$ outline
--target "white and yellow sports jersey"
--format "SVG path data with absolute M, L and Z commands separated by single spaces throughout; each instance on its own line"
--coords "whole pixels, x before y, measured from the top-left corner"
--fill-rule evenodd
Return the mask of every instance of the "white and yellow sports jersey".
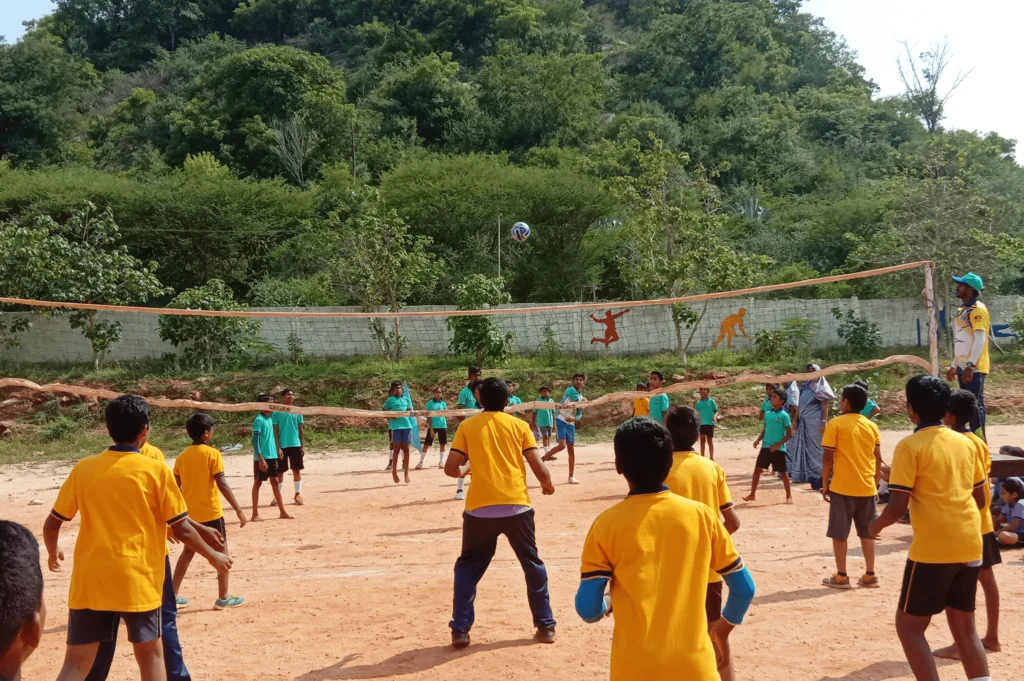
M 973 305 L 962 307 L 958 309 L 953 321 L 953 325 L 955 336 L 955 361 L 957 366 L 962 368 L 969 362 L 975 350 L 975 342 L 983 343 L 980 356 L 975 363 L 976 370 L 985 374 L 989 373 L 989 360 L 988 337 L 990 326 L 990 315 L 988 309 L 983 303 L 976 301 Z M 984 331 L 984 339 L 975 338 L 975 331 Z

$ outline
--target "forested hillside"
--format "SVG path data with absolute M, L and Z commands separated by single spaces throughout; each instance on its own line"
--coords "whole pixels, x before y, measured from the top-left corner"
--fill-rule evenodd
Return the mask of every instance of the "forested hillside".
M 1024 173 L 1013 159 L 1014 142 L 995 134 L 943 130 L 941 102 L 927 92 L 881 100 L 843 40 L 792 0 L 238 0 L 56 0 L 54 12 L 31 27 L 23 40 L 0 46 L 0 288 L 5 295 L 162 305 L 189 289 L 219 278 L 237 302 L 253 305 L 387 305 L 456 301 L 458 288 L 470 275 L 497 276 L 497 222 L 501 218 L 503 290 L 518 302 L 650 297 L 729 289 L 923 259 L 936 259 L 942 276 L 969 267 L 985 273 L 993 291 L 1024 293 Z M 117 261 L 105 286 L 78 286 L 54 262 L 73 268 L 99 252 Z M 860 296 L 919 291 L 920 280 L 894 281 L 851 285 Z M 506 229 L 520 219 L 534 228 L 529 241 L 513 243 Z M 473 304 L 504 302 L 501 285 L 487 298 Z

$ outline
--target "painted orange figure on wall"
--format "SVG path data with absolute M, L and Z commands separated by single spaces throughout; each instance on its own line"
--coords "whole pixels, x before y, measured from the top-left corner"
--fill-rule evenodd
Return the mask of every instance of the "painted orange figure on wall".
M 743 322 L 746 313 L 746 309 L 741 307 L 736 313 L 725 318 L 721 323 L 720 330 L 720 334 L 712 346 L 717 348 L 723 339 L 727 339 L 727 348 L 734 349 L 734 340 L 738 334 L 746 338 L 750 338 L 744 328 Z
M 590 344 L 601 343 L 607 348 L 613 343 L 619 340 L 616 320 L 631 311 L 628 308 L 617 314 L 613 314 L 611 310 L 607 310 L 604 318 L 598 318 L 591 312 L 590 317 L 594 322 L 605 325 L 605 334 L 603 338 L 593 337 Z

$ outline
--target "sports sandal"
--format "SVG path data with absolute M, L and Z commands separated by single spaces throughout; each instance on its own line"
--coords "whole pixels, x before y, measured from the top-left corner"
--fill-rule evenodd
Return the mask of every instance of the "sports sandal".
M 871 575 L 865 574 L 858 579 L 858 583 L 861 587 L 870 588 L 880 588 L 880 583 L 877 575 Z
M 822 580 L 822 584 L 831 588 L 842 589 L 851 589 L 852 587 L 849 576 L 841 577 L 837 574 L 834 574 L 830 577 Z

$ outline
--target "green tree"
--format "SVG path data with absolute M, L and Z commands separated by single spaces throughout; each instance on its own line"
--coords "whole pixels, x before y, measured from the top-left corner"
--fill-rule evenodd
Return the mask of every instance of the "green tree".
M 462 355 L 473 355 L 477 366 L 504 362 L 511 356 L 514 345 L 514 333 L 502 331 L 492 316 L 451 316 L 446 319 L 446 324 L 453 334 L 450 344 L 451 353 Z M 454 288 L 457 310 L 478 310 L 510 303 L 512 298 L 503 290 L 504 286 L 502 279 L 475 274 L 468 277 Z
M 156 278 L 156 263 L 145 264 L 131 255 L 121 241 L 120 230 L 109 209 L 98 214 L 95 205 L 87 203 L 62 224 L 47 216 L 41 216 L 31 222 L 21 223 L 13 221 L 0 224 L 0 280 L 5 291 L 19 297 L 68 302 L 115 305 L 136 305 L 169 292 Z M 122 336 L 122 322 L 101 318 L 95 310 L 76 310 L 69 313 L 70 326 L 81 331 L 91 344 L 94 368 L 101 369 L 106 353 Z
M 336 258 L 331 265 L 335 285 L 346 297 L 360 305 L 364 311 L 373 312 L 382 308 L 390 312 L 400 312 L 414 295 L 427 295 L 436 284 L 440 263 L 428 250 L 430 238 L 412 234 L 397 212 L 384 206 L 372 190 L 367 190 L 369 194 L 364 211 L 350 223 L 336 224 L 337 216 L 332 216 L 338 236 Z M 393 330 L 388 332 L 381 318 L 372 318 L 368 324 L 384 356 L 397 361 L 401 356 L 404 343 L 399 317 L 393 317 Z
M 161 315 L 159 321 L 159 334 L 161 339 L 171 343 L 176 347 L 185 346 L 185 358 L 188 363 L 208 371 L 213 371 L 218 363 L 228 356 L 241 353 L 248 349 L 260 332 L 261 325 L 259 320 L 245 317 L 193 316 Z M 244 311 L 248 307 L 235 301 L 232 291 L 220 279 L 212 279 L 202 286 L 188 289 L 177 295 L 166 307 L 174 309 Z

